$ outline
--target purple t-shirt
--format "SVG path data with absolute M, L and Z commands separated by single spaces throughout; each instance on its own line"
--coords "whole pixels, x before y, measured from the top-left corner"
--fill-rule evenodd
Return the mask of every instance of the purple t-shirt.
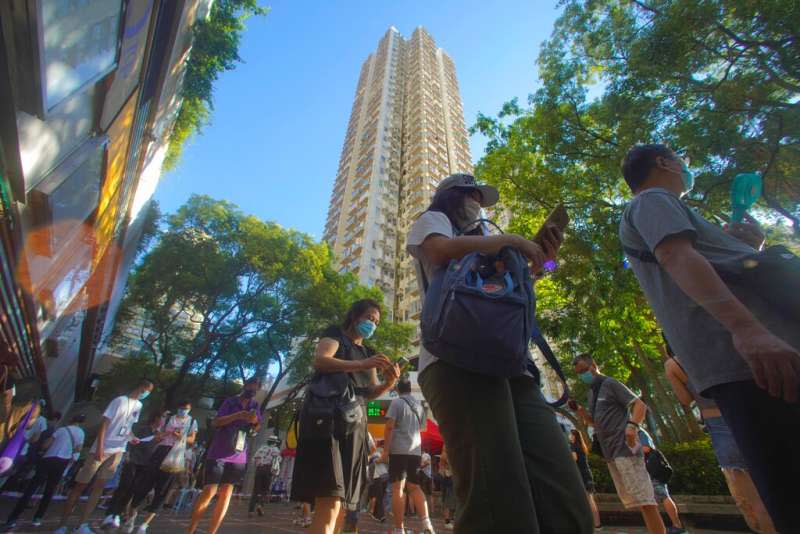
M 221 460 L 228 463 L 241 464 L 247 463 L 247 446 L 242 452 L 235 452 L 233 445 L 234 433 L 239 429 L 248 425 L 246 421 L 237 420 L 225 426 L 217 428 L 207 454 L 207 460 Z M 218 411 L 217 417 L 227 416 L 244 410 L 248 411 L 255 410 L 259 423 L 261 422 L 262 416 L 258 408 L 258 403 L 252 399 L 243 407 L 240 396 L 235 396 L 225 400 Z

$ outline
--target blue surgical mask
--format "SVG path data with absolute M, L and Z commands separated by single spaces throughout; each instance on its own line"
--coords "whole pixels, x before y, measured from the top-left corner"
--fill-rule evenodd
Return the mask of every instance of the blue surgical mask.
M 356 326 L 356 332 L 364 338 L 369 339 L 373 335 L 377 327 L 376 324 L 369 320 L 361 320 Z
M 189 415 L 190 411 L 188 408 L 179 408 L 177 411 L 177 415 L 181 417 L 185 417 L 185 416 Z
M 587 384 L 591 384 L 594 380 L 594 376 L 592 372 L 590 371 L 587 371 L 583 372 L 578 374 L 578 375 L 581 381 Z
M 681 175 L 684 187 L 684 192 L 687 193 L 693 190 L 695 181 L 693 174 L 685 162 L 682 162 L 682 170 Z
M 144 400 L 149 396 L 150 392 L 149 390 L 143 390 L 145 391 L 141 392 L 138 398 L 139 401 L 143 401 Z

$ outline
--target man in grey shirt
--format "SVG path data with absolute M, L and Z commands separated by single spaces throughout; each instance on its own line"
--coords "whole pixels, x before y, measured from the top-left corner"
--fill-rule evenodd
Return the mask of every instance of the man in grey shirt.
M 623 215 L 619 233 L 633 270 L 670 344 L 681 359 L 689 378 L 703 396 L 713 398 L 729 426 L 749 468 L 753 480 L 778 530 L 782 532 L 800 532 L 800 515 L 795 512 L 796 500 L 791 490 L 800 474 L 800 451 L 788 436 L 800 435 L 800 406 L 797 402 L 800 386 L 800 324 L 775 308 L 752 287 L 724 283 L 715 269 L 729 262 L 745 261 L 763 245 L 763 236 L 754 225 L 733 224 L 727 232 L 705 220 L 682 201 L 681 196 L 693 188 L 693 177 L 686 164 L 665 145 L 638 145 L 631 149 L 623 162 L 622 173 L 635 196 Z
M 423 534 L 433 534 L 434 530 L 428 515 L 427 501 L 419 483 L 419 472 L 421 461 L 421 432 L 426 419 L 425 409 L 411 396 L 411 382 L 402 379 L 396 386 L 399 397 L 393 400 L 386 414 L 385 441 L 384 454 L 389 459 L 389 479 L 392 486 L 392 507 L 395 533 L 404 534 L 405 490 L 407 486 L 409 496 L 423 523 Z
M 602 451 L 621 501 L 626 508 L 638 508 L 641 512 L 650 534 L 662 534 L 666 531 L 657 506 L 653 488 L 645 463 L 638 437 L 640 426 L 646 417 L 647 407 L 630 389 L 615 379 L 602 374 L 594 360 L 589 354 L 582 354 L 573 361 L 575 371 L 581 380 L 590 386 L 588 402 L 589 411 L 577 404 L 577 412 L 587 425 L 592 425 L 601 445 Z

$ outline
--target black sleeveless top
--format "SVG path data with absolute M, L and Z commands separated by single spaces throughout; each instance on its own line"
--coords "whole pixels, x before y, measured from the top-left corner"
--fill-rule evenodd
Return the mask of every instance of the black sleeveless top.
M 361 346 L 357 345 L 337 326 L 331 326 L 324 331 L 320 336 L 324 338 L 330 338 L 338 341 L 339 346 L 333 358 L 344 360 L 351 361 L 365 360 L 376 353 L 374 350 L 366 346 Z M 358 388 L 366 388 L 372 386 L 372 370 L 366 370 L 348 373 L 353 384 Z

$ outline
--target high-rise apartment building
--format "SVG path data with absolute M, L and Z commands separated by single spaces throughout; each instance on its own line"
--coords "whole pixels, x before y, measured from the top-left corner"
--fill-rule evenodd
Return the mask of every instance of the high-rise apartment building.
M 332 195 L 323 238 L 332 246 L 341 270 L 355 273 L 363 284 L 378 286 L 383 292 L 390 318 L 411 321 L 418 319 L 421 307 L 414 266 L 405 251 L 405 237 L 411 223 L 427 207 L 440 180 L 453 173 L 473 171 L 454 62 L 435 42 L 425 28 L 417 27 L 410 39 L 406 39 L 392 26 L 362 66 Z

